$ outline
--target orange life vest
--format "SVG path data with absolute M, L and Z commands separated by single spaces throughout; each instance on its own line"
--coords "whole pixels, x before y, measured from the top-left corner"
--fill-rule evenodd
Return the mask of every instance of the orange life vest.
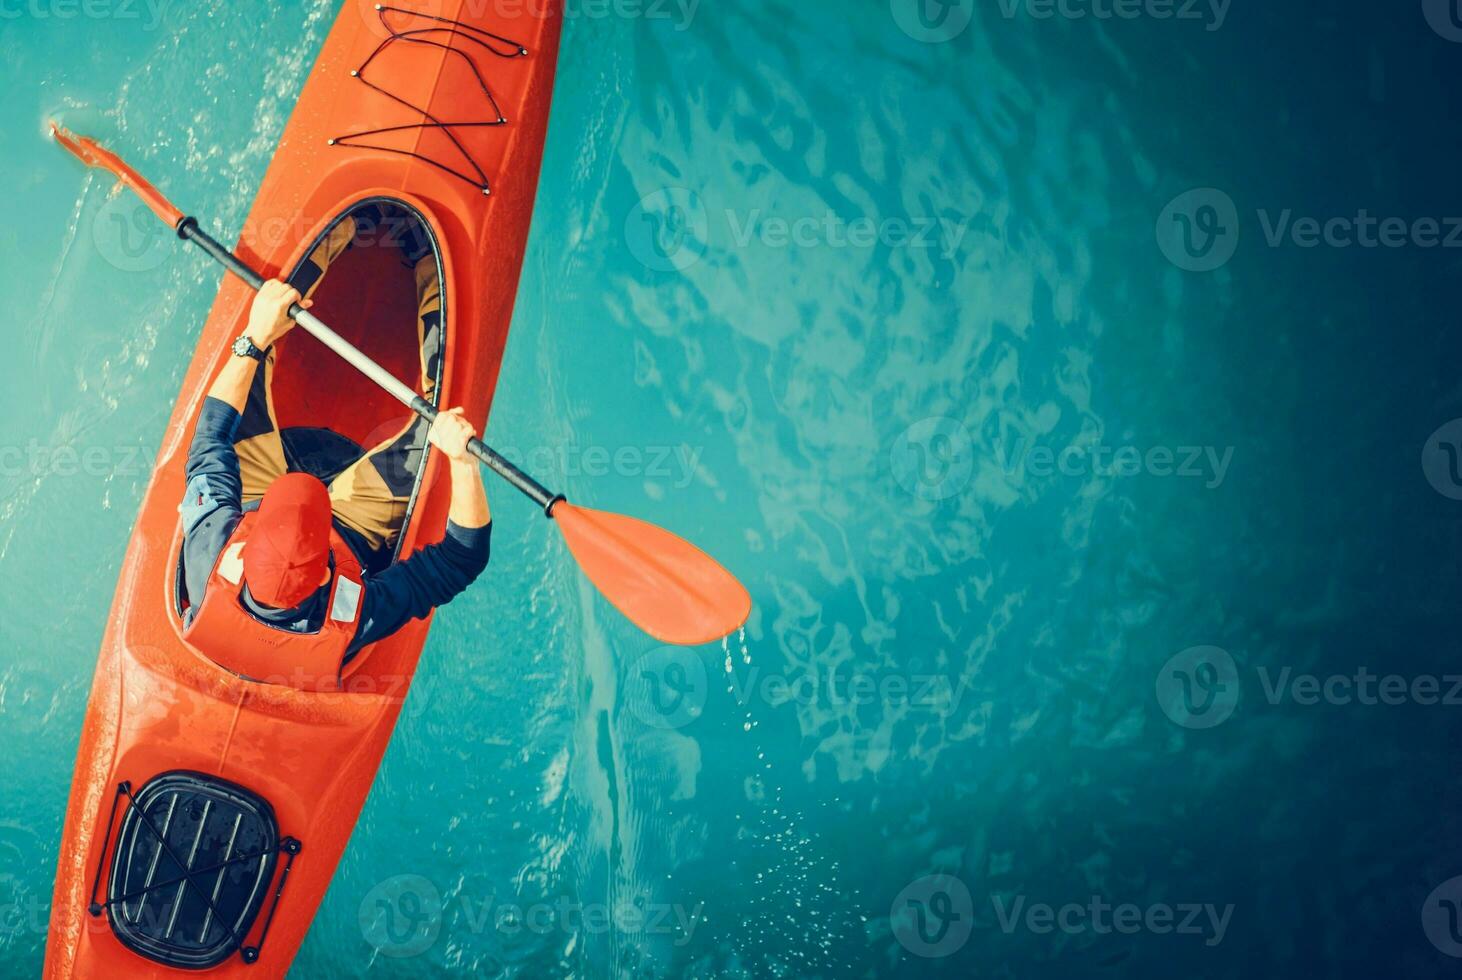
M 320 631 L 312 633 L 292 632 L 258 620 L 243 604 L 243 552 L 258 515 L 247 513 L 223 549 L 211 573 L 202 602 L 183 634 L 186 641 L 212 660 L 234 673 L 252 680 L 314 691 L 337 690 L 342 663 L 356 633 L 365 586 L 360 563 L 335 527 L 330 530 L 333 567 L 329 603 Z

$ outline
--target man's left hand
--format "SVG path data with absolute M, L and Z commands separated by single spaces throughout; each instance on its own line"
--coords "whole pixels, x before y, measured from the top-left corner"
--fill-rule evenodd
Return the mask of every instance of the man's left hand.
M 277 280 L 268 280 L 259 290 L 254 298 L 250 313 L 247 335 L 256 346 L 262 349 L 268 349 L 291 330 L 295 324 L 288 314 L 294 303 L 299 302 L 306 309 L 312 305 L 311 300 L 302 300 L 299 292 L 284 282 Z
M 440 450 L 455 464 L 471 464 L 475 462 L 475 458 L 469 451 L 467 447 L 469 441 L 476 436 L 476 429 L 464 418 L 464 409 L 459 407 L 438 413 L 429 433 L 429 441 Z

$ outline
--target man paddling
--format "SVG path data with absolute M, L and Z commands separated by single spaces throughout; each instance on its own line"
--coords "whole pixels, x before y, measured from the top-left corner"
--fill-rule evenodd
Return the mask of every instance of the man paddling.
M 255 296 L 247 328 L 209 392 L 197 424 L 186 467 L 187 489 L 182 503 L 184 580 L 189 606 L 185 618 L 185 638 L 205 652 L 228 652 L 227 661 L 257 680 L 301 670 L 326 683 L 361 650 L 458 595 L 482 573 L 489 559 L 491 519 L 478 464 L 466 446 L 476 433 L 459 409 L 441 412 L 427 437 L 449 459 L 452 485 L 448 524 L 443 542 L 387 565 L 405 513 L 405 503 L 382 491 L 383 482 L 368 453 L 333 479 L 330 487 L 307 473 L 285 472 L 282 450 L 250 451 L 242 463 L 237 446 L 272 430 L 272 417 L 254 420 L 240 433 L 249 410 L 266 411 L 268 375 L 258 377 L 260 364 L 272 366 L 273 346 L 295 326 L 287 312 L 296 301 L 309 305 L 292 286 L 272 279 Z M 419 283 L 424 304 L 434 298 L 434 283 Z

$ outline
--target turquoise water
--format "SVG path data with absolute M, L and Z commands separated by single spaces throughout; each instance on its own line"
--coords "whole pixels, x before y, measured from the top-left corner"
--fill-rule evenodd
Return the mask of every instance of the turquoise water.
M 572 4 L 529 255 L 489 435 L 582 503 L 644 515 L 697 540 L 745 579 L 757 606 L 743 638 L 687 653 L 657 648 L 591 592 L 528 503 L 494 487 L 495 555 L 487 577 L 441 615 L 374 793 L 293 976 L 1171 977 L 1443 975 L 1459 947 L 1457 706 L 1425 703 L 1428 677 L 1446 694 L 1455 668 L 1460 488 L 1437 428 L 1462 414 L 1455 290 L 1462 261 L 1410 222 L 1462 214 L 1456 171 L 1460 45 L 1438 4 L 1330 5 L 1324 15 L 1257 4 L 1203 5 L 1192 18 L 1036 16 L 1023 4 L 859 5 L 722 0 L 693 7 Z M 0 961 L 6 975 L 38 972 L 62 816 L 96 649 L 148 469 L 219 276 L 149 227 L 41 138 L 50 113 L 107 139 L 222 231 L 238 229 L 335 4 L 0 6 L 7 213 L 0 287 L 11 326 L 0 368 L 0 736 Z M 1359 672 L 1401 677 L 1399 704 L 1365 703 Z M 1361 245 L 1363 212 L 1408 223 L 1392 245 Z

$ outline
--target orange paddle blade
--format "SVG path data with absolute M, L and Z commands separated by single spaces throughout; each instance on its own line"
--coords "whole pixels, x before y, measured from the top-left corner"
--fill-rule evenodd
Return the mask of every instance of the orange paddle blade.
M 697 645 L 721 639 L 743 625 L 751 612 L 751 597 L 741 583 L 717 562 L 685 540 L 657 526 L 625 516 L 577 507 L 562 501 L 553 506 L 552 514 L 571 552 L 587 576 L 615 607 L 644 631 L 662 642 L 680 645 Z
M 157 217 L 170 227 L 176 229 L 185 216 L 149 182 L 113 153 L 107 150 L 90 138 L 77 136 L 51 120 L 50 125 L 53 136 L 60 144 L 88 166 L 109 171 L 138 195 L 143 202 Z

